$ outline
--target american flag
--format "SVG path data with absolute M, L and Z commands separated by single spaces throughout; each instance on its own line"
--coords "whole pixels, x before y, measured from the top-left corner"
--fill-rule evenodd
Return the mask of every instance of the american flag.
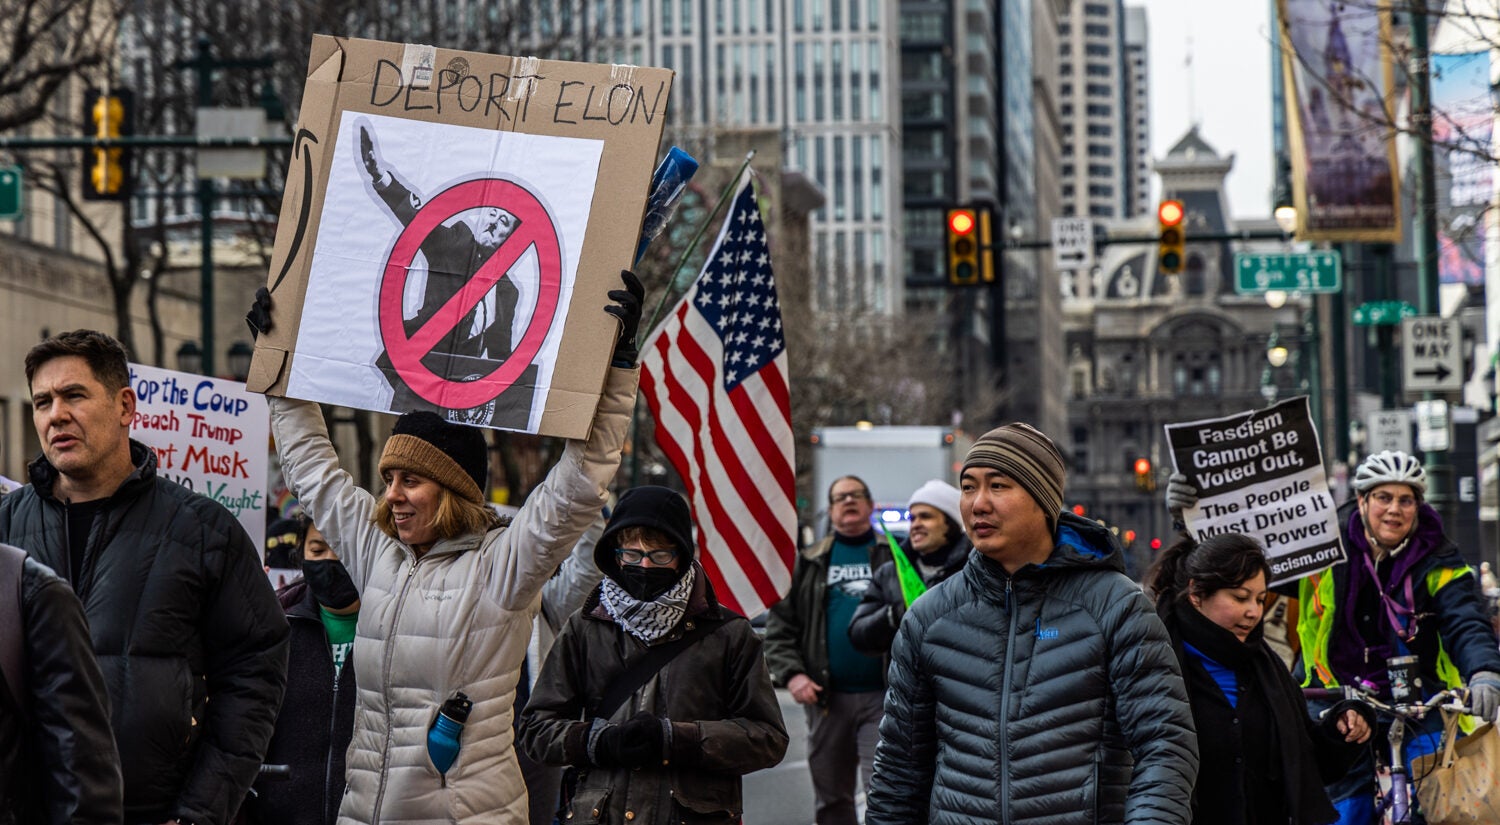
M 659 329 L 645 342 L 641 386 L 656 422 L 655 439 L 686 485 L 697 527 L 698 555 L 721 603 L 751 617 L 778 601 L 789 588 L 795 551 L 795 506 L 793 450 L 785 344 L 767 240 L 748 170 L 741 181 L 727 218 L 700 276 Z

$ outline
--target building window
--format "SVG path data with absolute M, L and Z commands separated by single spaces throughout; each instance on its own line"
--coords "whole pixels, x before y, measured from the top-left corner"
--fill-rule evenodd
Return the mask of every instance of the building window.
M 843 43 L 834 41 L 831 45 L 831 77 L 834 88 L 831 96 L 832 110 L 832 117 L 834 121 L 842 121 L 844 116 L 843 105 L 845 96 L 841 87 L 844 79 L 843 68 Z M 835 0 L 833 8 L 838 9 L 839 0 Z
M 814 42 L 813 47 L 813 118 L 814 122 L 823 122 L 825 115 L 825 83 L 823 45 L 821 42 Z

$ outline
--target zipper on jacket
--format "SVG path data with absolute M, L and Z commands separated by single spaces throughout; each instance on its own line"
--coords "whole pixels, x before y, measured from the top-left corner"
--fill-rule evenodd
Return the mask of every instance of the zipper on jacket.
M 385 788 L 390 766 L 389 760 L 393 739 L 393 728 L 391 718 L 391 693 L 389 689 L 394 645 L 405 601 L 411 582 L 420 559 L 414 556 L 408 568 L 399 593 L 391 624 L 392 631 L 388 637 L 382 664 L 382 683 L 385 700 L 386 731 L 381 762 L 381 772 L 374 805 L 372 809 L 372 822 L 379 822 Z
M 1000 728 L 999 745 L 1000 791 L 999 800 L 1002 825 L 1010 821 L 1010 800 L 1008 750 L 1008 717 L 1012 670 L 1017 623 L 1017 613 L 1014 602 L 1012 588 L 1012 579 L 1008 576 L 1005 581 L 1005 604 L 1009 614 L 1007 647 L 1002 665 L 1002 692 L 999 718 Z
M 328 750 L 325 756 L 325 781 L 322 802 L 322 811 L 326 821 L 333 775 L 332 766 L 332 757 L 335 751 L 336 732 L 338 723 L 338 710 L 341 675 L 340 668 L 335 670 L 331 703 Z M 326 627 L 323 631 L 324 649 L 329 652 L 329 664 L 333 665 L 331 647 Z M 319 622 L 321 628 L 321 616 Z

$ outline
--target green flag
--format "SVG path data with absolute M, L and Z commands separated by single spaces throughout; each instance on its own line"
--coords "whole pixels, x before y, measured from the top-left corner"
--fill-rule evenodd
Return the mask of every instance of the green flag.
M 909 608 L 912 603 L 927 590 L 926 586 L 919 574 L 891 534 L 882 525 L 881 529 L 884 534 L 890 546 L 900 585 L 905 605 Z

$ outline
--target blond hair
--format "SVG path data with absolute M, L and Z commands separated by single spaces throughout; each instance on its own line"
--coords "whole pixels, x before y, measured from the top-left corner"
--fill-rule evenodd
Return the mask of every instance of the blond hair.
M 437 508 L 432 520 L 432 527 L 439 540 L 452 539 L 469 534 L 483 533 L 503 525 L 505 521 L 489 506 L 473 502 L 442 485 L 437 485 L 439 492 Z M 378 497 L 372 520 L 381 531 L 393 538 L 399 538 L 388 500 L 383 495 Z

